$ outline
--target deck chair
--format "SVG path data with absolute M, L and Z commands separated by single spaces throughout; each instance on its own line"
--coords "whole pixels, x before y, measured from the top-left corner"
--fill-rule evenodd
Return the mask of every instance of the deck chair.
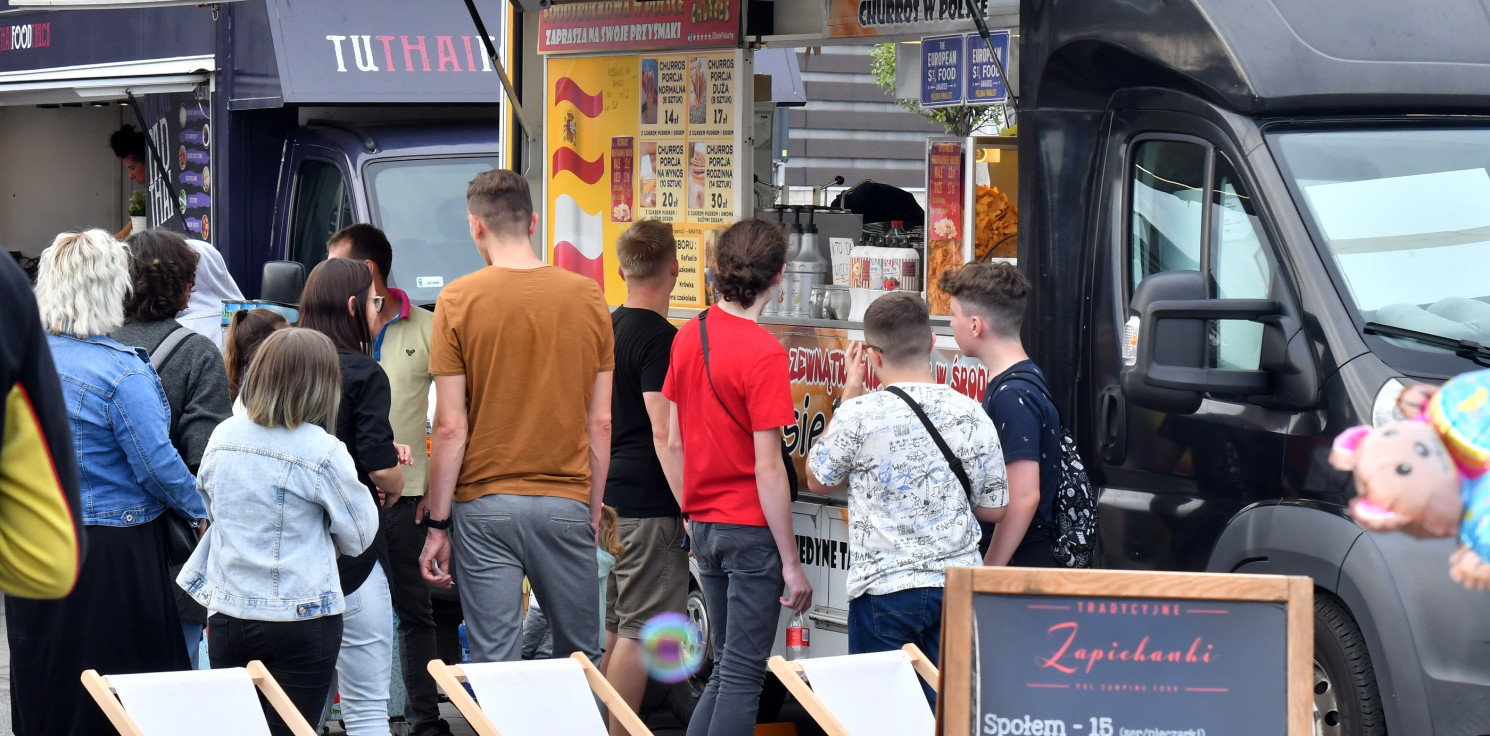
M 609 730 L 596 701 L 596 696 L 632 736 L 652 736 L 650 731 L 582 652 L 567 658 L 513 662 L 448 665 L 439 660 L 429 661 L 428 671 L 479 736 L 606 736 Z M 475 694 L 475 700 L 461 685 L 462 681 L 469 683 Z
M 936 690 L 939 671 L 916 646 L 908 643 L 903 649 L 886 652 L 808 659 L 789 662 L 776 655 L 768 660 L 769 669 L 829 736 L 934 736 L 935 717 L 917 678 L 917 674 Z
M 91 669 L 81 674 L 83 685 L 122 736 L 181 736 L 209 733 L 215 736 L 267 736 L 270 732 L 255 686 L 296 736 L 318 736 L 260 661 L 251 661 L 246 668 L 237 668 L 104 676 Z

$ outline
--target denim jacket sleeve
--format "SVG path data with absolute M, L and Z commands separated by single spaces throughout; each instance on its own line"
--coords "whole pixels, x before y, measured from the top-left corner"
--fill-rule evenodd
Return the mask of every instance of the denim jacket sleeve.
M 358 555 L 366 551 L 373 542 L 379 527 L 379 512 L 370 492 L 359 480 L 352 458 L 342 443 L 337 442 L 320 466 L 319 501 L 330 518 L 330 533 L 339 551 L 344 555 Z
M 168 404 L 158 380 L 153 373 L 132 373 L 125 374 L 116 386 L 109 408 L 116 439 L 124 450 L 135 480 L 146 493 L 163 501 L 178 514 L 189 519 L 206 518 L 207 513 L 194 479 L 170 441 Z

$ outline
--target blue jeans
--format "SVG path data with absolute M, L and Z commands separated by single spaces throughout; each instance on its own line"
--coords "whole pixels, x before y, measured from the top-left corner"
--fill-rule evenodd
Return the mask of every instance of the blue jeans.
M 693 521 L 690 525 L 694 552 L 710 622 L 714 666 L 708 683 L 687 728 L 687 736 L 749 736 L 754 733 L 759 699 L 781 609 L 780 598 L 783 592 L 782 561 L 769 528 Z
M 851 600 L 849 606 L 849 653 L 854 654 L 889 651 L 902 648 L 906 644 L 915 644 L 934 665 L 939 665 L 939 650 L 944 588 L 931 588 L 915 588 L 882 595 L 862 595 Z M 930 703 L 935 706 L 935 693 L 926 682 L 921 683 Z
M 348 736 L 386 735 L 389 731 L 389 704 L 394 630 L 392 602 L 389 587 L 381 563 L 377 563 L 361 586 L 346 598 L 340 651 L 336 664 L 336 677 L 332 693 L 339 692 L 342 706 L 342 719 Z

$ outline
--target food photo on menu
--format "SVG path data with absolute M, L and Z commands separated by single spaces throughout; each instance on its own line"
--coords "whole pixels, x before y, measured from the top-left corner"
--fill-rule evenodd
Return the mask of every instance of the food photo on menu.
M 689 123 L 695 125 L 706 123 L 707 78 L 705 57 L 696 56 L 690 58 L 689 67 L 690 84 L 689 107 Z
M 639 186 L 639 207 L 650 208 L 656 206 L 656 168 L 657 142 L 642 142 L 638 176 Z
M 641 124 L 646 125 L 656 125 L 658 118 L 658 63 L 656 59 L 644 59 L 641 63 Z
M 706 143 L 696 142 L 692 144 L 692 152 L 690 160 L 690 175 L 688 195 L 691 209 L 703 209 L 705 205 L 706 151 Z

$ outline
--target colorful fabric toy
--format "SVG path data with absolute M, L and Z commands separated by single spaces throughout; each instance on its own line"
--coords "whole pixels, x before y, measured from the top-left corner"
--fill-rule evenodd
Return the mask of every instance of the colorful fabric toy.
M 1336 438 L 1330 460 L 1335 468 L 1353 472 L 1358 496 L 1351 504 L 1352 514 L 1361 526 L 1372 531 L 1402 531 L 1420 536 L 1458 536 L 1462 548 L 1451 559 L 1451 576 L 1468 587 L 1490 590 L 1490 482 L 1490 370 L 1468 373 L 1450 380 L 1427 401 L 1417 418 L 1376 428 L 1355 426 Z

